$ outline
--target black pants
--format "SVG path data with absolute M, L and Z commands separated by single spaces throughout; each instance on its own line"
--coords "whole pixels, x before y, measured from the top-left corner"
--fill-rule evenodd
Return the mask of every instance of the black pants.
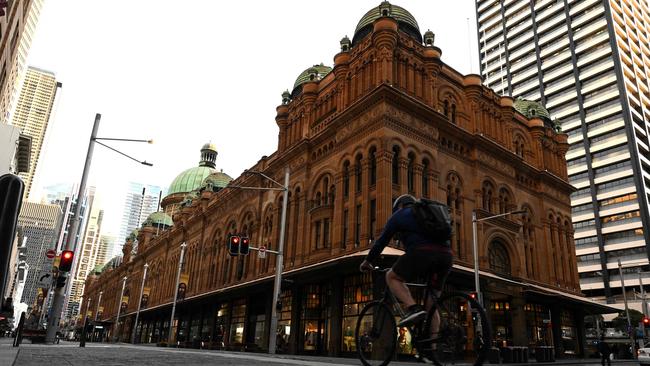
M 607 365 L 610 366 L 611 366 L 610 355 L 608 354 L 601 354 L 601 362 L 602 366 L 605 366 L 605 362 L 607 362 Z

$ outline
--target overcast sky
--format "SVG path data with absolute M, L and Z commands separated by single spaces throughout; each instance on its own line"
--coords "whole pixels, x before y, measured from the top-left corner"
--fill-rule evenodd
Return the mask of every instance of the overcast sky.
M 115 147 L 141 160 L 153 162 L 152 168 L 138 164 L 96 145 L 89 182 L 96 185 L 106 207 L 106 220 L 114 227 L 121 216 L 117 204 L 122 202 L 124 187 L 131 181 L 167 187 L 178 173 L 198 163 L 200 146 L 211 140 L 218 148 L 217 166 L 233 177 L 276 150 L 278 129 L 275 120 L 275 110 L 285 89 L 291 89 L 297 76 L 311 65 L 321 63 L 331 66 L 341 38 L 346 35 L 352 38 L 357 23 L 366 12 L 379 4 L 379 0 L 276 1 L 136 0 L 121 2 L 98 0 L 46 0 L 29 57 L 29 65 L 53 71 L 63 87 L 52 118 L 44 152 L 38 167 L 36 188 L 63 182 L 79 182 L 95 113 L 103 114 L 98 136 L 107 137 L 154 139 L 155 144 L 113 143 Z M 443 50 L 443 61 L 463 73 L 479 73 L 474 0 L 396 0 L 393 4 L 404 7 L 417 19 L 422 34 L 430 28 L 436 35 L 435 44 Z

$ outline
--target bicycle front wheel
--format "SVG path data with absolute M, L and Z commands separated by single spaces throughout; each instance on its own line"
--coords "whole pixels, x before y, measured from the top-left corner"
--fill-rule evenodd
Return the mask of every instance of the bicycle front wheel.
M 426 323 L 424 324 L 422 337 L 425 341 L 419 344 L 422 353 L 436 365 L 441 366 L 463 363 L 478 366 L 483 364 L 491 343 L 491 328 L 485 311 L 480 305 L 477 300 L 466 294 L 458 292 L 451 292 L 441 297 L 438 301 L 437 306 L 432 308 L 427 317 Z
M 381 302 L 376 301 L 368 304 L 363 308 L 358 318 L 355 333 L 356 349 L 362 363 L 366 366 L 386 366 L 393 358 L 396 347 L 397 329 L 394 315 L 388 306 Z

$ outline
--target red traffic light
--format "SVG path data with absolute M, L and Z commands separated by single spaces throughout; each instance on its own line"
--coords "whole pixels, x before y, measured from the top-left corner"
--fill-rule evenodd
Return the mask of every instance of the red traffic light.
M 241 244 L 239 249 L 239 253 L 243 255 L 248 255 L 250 250 L 250 240 L 248 237 L 244 236 L 242 236 L 241 239 Z
M 650 318 L 649 318 L 645 316 L 644 316 L 642 320 L 642 321 L 644 325 L 645 326 L 646 326 L 650 325 Z
M 61 257 L 59 265 L 59 271 L 69 272 L 71 270 L 73 262 L 74 252 L 69 250 L 64 250 L 61 255 Z
M 471 292 L 469 295 L 471 299 L 477 299 L 478 297 L 476 292 Z
M 231 235 L 229 238 L 228 248 L 229 250 L 229 254 L 232 256 L 237 256 L 239 255 L 240 247 L 240 237 L 236 235 Z

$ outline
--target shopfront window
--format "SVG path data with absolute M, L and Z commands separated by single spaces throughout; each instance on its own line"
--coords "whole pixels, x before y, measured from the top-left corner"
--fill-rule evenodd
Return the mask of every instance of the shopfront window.
M 233 302 L 232 311 L 232 316 L 230 324 L 230 334 L 229 341 L 230 345 L 235 346 L 239 346 L 243 345 L 244 326 L 245 322 L 246 306 L 246 299 L 240 299 Z
M 193 314 L 193 317 L 191 322 L 190 331 L 188 337 L 188 341 L 192 341 L 200 339 L 199 338 L 199 327 L 201 323 L 200 314 L 201 313 L 195 313 L 197 314 Z
M 529 348 L 532 348 L 540 346 L 553 346 L 552 328 L 550 326 L 550 314 L 549 309 L 545 306 L 537 304 L 530 304 L 530 303 L 523 306 L 526 314 L 526 327 L 529 343 Z
M 492 301 L 490 305 L 489 317 L 493 328 L 493 341 L 496 347 L 504 347 L 512 345 L 512 323 L 510 305 L 508 301 Z
M 203 318 L 203 319 L 200 332 L 201 332 L 200 338 L 202 342 L 207 342 L 211 341 L 210 336 L 212 320 L 212 317 L 207 314 L 205 314 Z M 202 348 L 206 346 L 206 345 L 207 344 L 203 343 Z
M 355 275 L 345 278 L 344 282 L 343 297 L 342 343 L 341 350 L 345 352 L 356 352 L 356 347 L 354 333 L 358 316 L 366 303 L 372 300 L 372 290 L 373 286 L 371 273 L 367 272 L 366 273 Z
M 569 311 L 565 310 L 561 310 L 561 322 L 560 327 L 562 343 L 562 348 L 565 354 L 570 355 L 574 355 L 578 353 L 577 331 L 574 316 Z
M 305 286 L 302 302 L 302 315 L 303 333 L 302 350 L 317 353 L 324 353 L 327 347 L 329 334 L 329 300 L 332 295 L 330 286 L 325 284 L 313 284 Z
M 228 341 L 227 336 L 226 338 L 227 333 L 228 317 L 230 308 L 228 303 L 223 303 L 218 307 L 215 319 L 215 330 L 214 343 L 211 348 L 219 349 L 223 349 Z
M 276 333 L 277 339 L 276 344 L 278 353 L 287 353 L 289 349 L 291 330 L 292 295 L 291 290 L 283 290 L 280 296 L 280 300 L 282 305 L 280 312 L 278 314 L 278 321 Z
M 177 321 L 178 328 L 177 329 L 177 341 L 179 342 L 183 342 L 187 341 L 187 332 L 188 322 L 187 318 L 182 318 Z

